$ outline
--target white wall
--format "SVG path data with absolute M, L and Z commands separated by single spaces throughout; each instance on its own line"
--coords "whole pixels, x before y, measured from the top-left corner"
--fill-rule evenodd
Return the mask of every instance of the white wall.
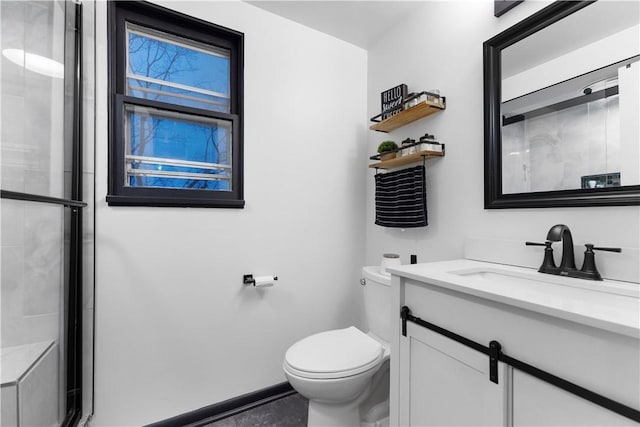
M 492 0 L 429 3 L 390 31 L 367 52 L 239 2 L 176 2 L 162 4 L 245 33 L 245 194 L 248 206 L 242 210 L 107 207 L 105 200 L 107 184 L 105 3 L 97 4 L 98 73 L 96 175 L 96 298 L 95 413 L 92 426 L 138 425 L 166 418 L 284 381 L 281 366 L 283 354 L 292 342 L 315 331 L 361 323 L 358 279 L 360 265 L 378 263 L 383 252 L 399 252 L 404 263 L 413 252 L 422 262 L 463 257 L 465 235 L 541 241 L 552 224 L 566 223 L 573 229 L 575 242 L 639 248 L 640 207 L 576 208 L 484 211 L 483 206 L 482 42 L 544 6 L 541 2 L 524 2 L 500 18 L 494 18 Z M 447 144 L 446 157 L 428 162 L 429 227 L 403 231 L 373 225 L 373 170 L 366 170 L 367 159 L 382 139 L 416 138 L 428 131 Z M 403 82 L 413 91 L 437 88 L 447 97 L 447 110 L 387 135 L 367 130 L 366 119 L 379 113 L 379 92 Z M 243 273 L 280 275 L 276 287 L 255 291 L 239 284 Z
M 379 112 L 379 93 L 400 83 L 407 83 L 411 92 L 437 88 L 448 99 L 445 111 L 413 123 L 387 135 L 369 131 L 368 152 L 373 154 L 378 143 L 390 137 L 399 142 L 407 137 L 416 138 L 428 131 L 446 143 L 446 157 L 427 161 L 427 195 L 429 227 L 403 231 L 374 225 L 374 199 L 373 170 L 367 173 L 367 263 L 377 263 L 384 252 L 398 252 L 404 264 L 409 262 L 409 254 L 418 254 L 418 262 L 423 262 L 463 257 L 464 237 L 493 237 L 502 239 L 543 241 L 549 228 L 554 224 L 563 223 L 571 227 L 576 245 L 591 242 L 602 245 L 638 248 L 640 237 L 640 207 L 610 207 L 484 210 L 483 203 L 483 88 L 482 43 L 486 40 L 545 6 L 545 2 L 524 2 L 499 18 L 493 17 L 493 0 L 429 2 L 406 18 L 402 26 L 394 26 L 369 50 L 368 83 L 368 109 L 370 118 Z
M 358 281 L 364 260 L 366 136 L 366 51 L 283 19 L 242 2 L 175 2 L 160 4 L 245 33 L 245 209 L 110 207 L 106 204 L 107 180 L 106 3 L 97 2 L 96 279 L 95 415 L 92 426 L 138 425 L 157 421 L 285 381 L 281 366 L 285 350 L 296 340 L 321 330 L 362 324 Z M 244 273 L 279 275 L 277 286 L 259 290 L 241 285 Z

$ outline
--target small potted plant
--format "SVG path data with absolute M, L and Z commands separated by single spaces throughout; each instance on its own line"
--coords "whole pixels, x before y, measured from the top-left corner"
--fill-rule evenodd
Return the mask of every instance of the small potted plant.
M 378 147 L 378 152 L 381 156 L 380 157 L 381 160 L 388 160 L 392 159 L 396 157 L 396 151 L 398 148 L 397 144 L 393 141 L 383 141 Z

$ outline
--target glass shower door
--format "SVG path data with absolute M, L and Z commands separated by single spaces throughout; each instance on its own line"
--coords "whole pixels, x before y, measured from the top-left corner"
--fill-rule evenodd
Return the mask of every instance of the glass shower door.
M 79 140 L 79 68 L 78 64 L 79 34 L 76 30 L 80 7 L 73 1 L 0 1 L 2 63 L 0 69 L 1 119 L 0 143 L 1 291 L 1 349 L 0 368 L 2 375 L 1 426 L 57 426 L 77 423 L 80 411 L 80 285 L 82 208 L 80 147 Z

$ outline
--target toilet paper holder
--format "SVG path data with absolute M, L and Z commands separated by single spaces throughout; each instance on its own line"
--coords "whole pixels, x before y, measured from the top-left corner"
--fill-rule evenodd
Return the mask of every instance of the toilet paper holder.
M 259 286 L 272 286 L 274 282 L 278 280 L 278 276 L 261 276 L 254 278 L 253 274 L 244 274 L 243 277 L 243 285 L 253 285 L 254 287 Z

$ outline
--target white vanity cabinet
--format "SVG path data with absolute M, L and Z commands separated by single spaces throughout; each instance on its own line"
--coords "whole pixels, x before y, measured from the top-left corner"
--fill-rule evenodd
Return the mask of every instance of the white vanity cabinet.
M 640 425 L 635 421 L 575 395 L 502 362 L 497 363 L 498 384 L 489 379 L 490 364 L 488 355 L 411 321 L 406 322 L 404 336 L 400 310 L 405 306 L 411 310 L 411 315 L 486 347 L 494 340 L 500 343 L 503 354 L 533 366 L 638 411 L 640 406 L 640 297 L 603 294 L 593 301 L 603 301 L 595 314 L 585 311 L 580 288 L 574 298 L 566 286 L 559 286 L 559 293 L 554 295 L 550 288 L 540 295 L 540 288 L 524 289 L 517 295 L 504 293 L 493 283 L 447 277 L 444 273 L 489 264 L 463 260 L 393 268 L 393 326 L 391 373 L 391 425 L 407 426 L 484 425 L 497 426 L 572 425 L 577 426 Z M 603 313 L 612 318 L 602 320 Z M 607 307 L 611 303 L 619 305 Z
M 512 409 L 514 426 L 630 426 L 639 425 L 634 421 L 594 404 L 534 377 L 514 369 L 512 375 L 513 402 Z
M 400 384 L 399 417 L 398 424 L 404 426 L 443 426 L 448 425 L 465 426 L 498 426 L 506 424 L 506 411 L 507 391 L 504 380 L 498 384 L 489 381 L 488 357 L 470 348 L 413 324 L 407 324 L 407 337 L 401 340 L 399 380 Z M 505 374 L 505 365 L 499 363 L 499 373 Z M 428 396 L 437 396 L 434 400 Z

